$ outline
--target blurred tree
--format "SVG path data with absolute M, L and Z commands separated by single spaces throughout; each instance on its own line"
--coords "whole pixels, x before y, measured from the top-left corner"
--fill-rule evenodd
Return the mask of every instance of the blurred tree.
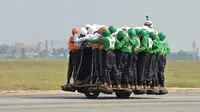
M 9 49 L 9 46 L 5 44 L 1 45 L 0 46 L 0 54 L 4 54 L 8 53 Z

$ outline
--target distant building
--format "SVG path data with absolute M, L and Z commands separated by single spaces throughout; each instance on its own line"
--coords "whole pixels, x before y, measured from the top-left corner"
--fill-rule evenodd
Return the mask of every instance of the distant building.
M 168 56 L 167 54 L 167 59 L 170 60 L 198 60 L 199 58 L 198 54 L 198 50 L 194 51 L 182 51 L 182 50 L 178 52 L 171 52 Z
M 16 43 L 15 46 L 15 52 L 16 50 L 15 54 L 16 58 L 34 58 L 39 56 L 38 46 L 37 48 L 37 46 L 33 46 L 25 45 L 22 43 Z

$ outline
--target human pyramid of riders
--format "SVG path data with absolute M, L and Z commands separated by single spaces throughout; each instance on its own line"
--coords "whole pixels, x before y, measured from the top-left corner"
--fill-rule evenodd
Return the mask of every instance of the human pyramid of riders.
M 68 43 L 69 51 L 69 56 L 67 84 L 70 84 L 70 80 L 73 75 L 74 84 L 83 84 L 85 79 L 89 76 L 94 76 L 98 80 L 92 83 L 108 88 L 127 88 L 135 90 L 153 89 L 154 90 L 166 90 L 164 83 L 165 80 L 164 75 L 164 71 L 166 63 L 166 56 L 170 51 L 169 45 L 165 40 L 166 36 L 163 32 L 159 32 L 153 29 L 153 23 L 150 21 L 146 21 L 142 27 L 127 27 L 117 28 L 113 25 L 108 26 L 102 25 L 93 24 L 93 25 L 88 24 L 84 27 L 72 29 L 72 35 L 69 39 Z

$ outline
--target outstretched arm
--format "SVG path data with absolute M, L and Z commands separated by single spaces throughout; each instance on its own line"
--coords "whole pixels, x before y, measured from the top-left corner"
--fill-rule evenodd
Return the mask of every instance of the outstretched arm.
M 82 42 L 94 37 L 90 36 L 92 35 L 88 35 L 82 38 L 79 38 L 73 41 L 76 43 Z
M 88 39 L 87 41 L 91 43 L 102 44 L 104 43 L 105 39 L 105 37 L 100 37 L 102 38 L 92 39 Z

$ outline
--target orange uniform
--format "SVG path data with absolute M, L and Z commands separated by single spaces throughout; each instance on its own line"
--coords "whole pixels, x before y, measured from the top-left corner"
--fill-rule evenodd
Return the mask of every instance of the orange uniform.
M 98 48 L 98 44 L 91 44 L 91 47 L 94 48 Z
M 79 50 L 80 48 L 80 46 L 75 46 L 74 43 L 71 42 L 74 41 L 74 37 L 72 35 L 69 39 L 68 44 L 68 49 L 71 51 L 75 50 Z

